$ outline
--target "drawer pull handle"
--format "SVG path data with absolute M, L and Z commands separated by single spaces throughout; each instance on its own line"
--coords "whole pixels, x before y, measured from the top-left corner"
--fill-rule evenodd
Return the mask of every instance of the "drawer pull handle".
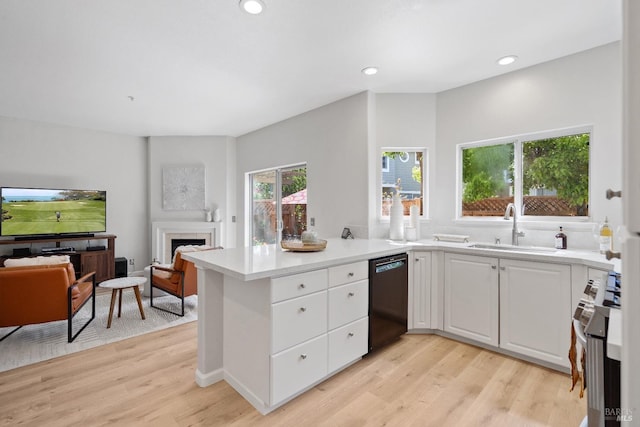
M 300 312 L 305 312 L 306 311 L 306 307 L 300 307 Z
M 305 285 L 306 284 L 302 283 L 300 285 L 299 283 L 299 288 L 301 289 L 305 289 Z
M 307 354 L 302 354 L 301 353 L 300 358 L 304 360 L 305 359 L 307 358 Z
M 355 294 L 353 292 L 349 292 L 348 295 L 348 297 L 353 297 Z
M 350 332 L 348 333 L 348 337 L 353 337 L 354 335 L 354 333 Z
M 348 277 L 353 277 L 354 275 L 354 273 L 353 272 L 349 272 L 348 275 Z

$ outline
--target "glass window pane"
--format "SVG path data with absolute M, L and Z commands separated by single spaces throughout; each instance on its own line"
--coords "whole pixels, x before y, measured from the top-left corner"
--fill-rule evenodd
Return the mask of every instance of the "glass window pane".
M 275 197 L 276 170 L 252 174 L 252 246 L 276 243 L 276 212 Z
M 589 162 L 589 143 L 590 137 L 588 133 L 524 142 L 522 157 L 523 165 L 523 214 L 534 216 L 588 216 Z
M 463 185 L 462 216 L 503 216 L 507 205 L 514 200 L 513 173 L 514 143 L 503 144 L 487 146 L 462 148 L 462 177 Z
M 307 218 L 307 180 L 306 167 L 295 167 L 297 168 L 282 170 L 281 177 L 282 186 L 281 190 L 282 196 L 282 239 L 300 239 L 302 232 L 306 230 Z
M 417 150 L 415 151 L 383 151 L 381 155 L 382 157 L 382 212 L 382 216 L 389 216 L 392 196 L 398 188 L 403 201 L 404 215 L 408 216 L 410 211 L 410 207 L 414 205 L 419 206 L 420 215 L 425 215 L 425 200 L 424 187 L 422 177 L 426 176 L 425 163 L 425 150 Z M 415 159 L 415 161 L 409 161 L 409 159 Z

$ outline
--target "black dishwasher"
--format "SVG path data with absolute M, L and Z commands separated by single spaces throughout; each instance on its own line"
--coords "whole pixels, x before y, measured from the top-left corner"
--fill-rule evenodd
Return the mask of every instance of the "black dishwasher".
M 405 253 L 369 260 L 369 352 L 376 350 L 392 341 L 407 332 L 408 281 L 408 255 Z

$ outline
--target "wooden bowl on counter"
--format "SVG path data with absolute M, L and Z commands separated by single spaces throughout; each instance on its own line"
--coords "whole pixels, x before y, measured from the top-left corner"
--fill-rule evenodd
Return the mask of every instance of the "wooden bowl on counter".
M 281 245 L 282 249 L 290 251 L 299 252 L 314 252 L 321 251 L 325 249 L 328 241 L 319 239 L 315 242 L 311 243 L 306 243 L 299 240 L 282 240 Z

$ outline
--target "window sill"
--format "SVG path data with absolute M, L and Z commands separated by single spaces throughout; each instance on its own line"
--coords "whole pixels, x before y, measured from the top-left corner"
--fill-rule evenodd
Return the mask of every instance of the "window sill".
M 538 218 L 528 218 L 518 217 L 517 222 L 520 227 L 531 230 L 556 230 L 558 226 L 562 226 L 564 230 L 575 231 L 591 231 L 599 224 L 592 222 L 591 218 L 563 217 L 546 217 L 542 220 Z M 468 217 L 455 219 L 454 223 L 459 226 L 470 227 L 484 226 L 491 227 L 503 227 L 508 224 L 512 224 L 513 219 L 506 220 L 500 217 Z

